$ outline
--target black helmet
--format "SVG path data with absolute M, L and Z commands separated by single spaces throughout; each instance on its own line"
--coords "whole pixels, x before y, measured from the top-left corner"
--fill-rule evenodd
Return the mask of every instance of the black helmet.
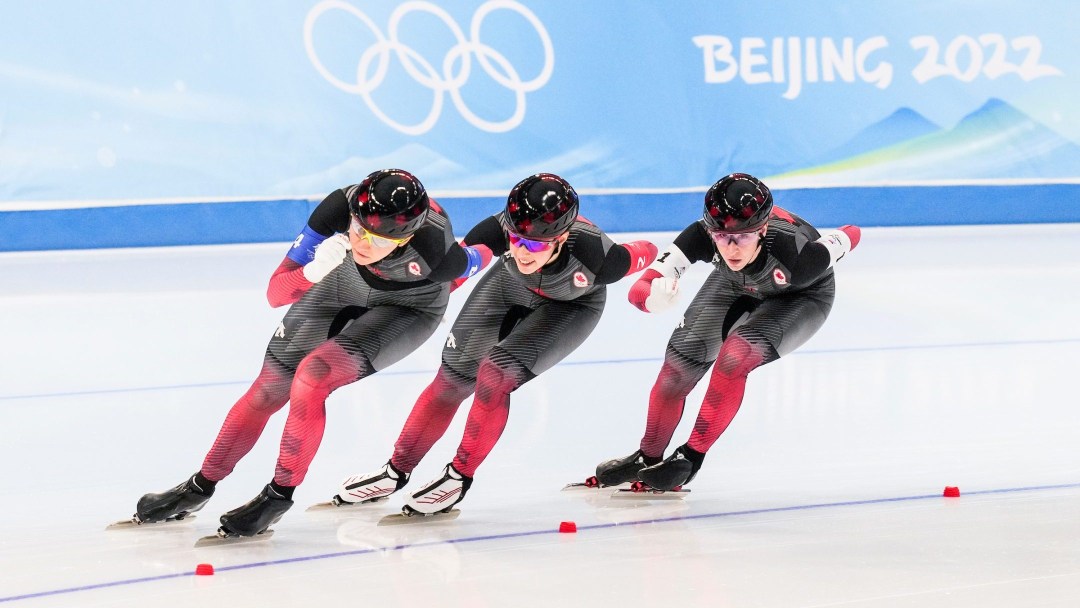
M 703 218 L 707 229 L 732 233 L 749 232 L 756 230 L 767 222 L 773 207 L 773 200 L 770 190 L 763 183 L 753 176 L 742 173 L 734 173 L 717 181 L 707 192 L 705 196 Z
M 429 207 L 429 199 L 424 187 L 416 177 L 406 171 L 398 169 L 386 169 L 371 173 L 355 190 L 349 201 L 350 212 L 355 216 L 364 228 L 375 234 L 392 238 L 403 238 L 417 231 L 425 220 Z
M 526 238 L 540 240 L 551 240 L 568 231 L 578 216 L 579 208 L 579 199 L 577 194 L 568 182 L 556 175 L 548 173 L 539 173 L 521 180 L 509 193 L 506 209 L 503 215 L 503 226 L 508 231 Z

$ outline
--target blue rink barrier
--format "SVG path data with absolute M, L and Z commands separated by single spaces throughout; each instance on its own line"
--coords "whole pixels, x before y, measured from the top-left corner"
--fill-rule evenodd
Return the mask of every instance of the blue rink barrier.
M 293 241 L 318 201 L 304 198 L 256 201 L 130 205 L 0 212 L 0 251 L 20 251 L 226 244 Z M 850 223 L 865 227 L 886 226 L 959 225 L 1080 222 L 1080 184 L 865 187 L 774 190 L 776 203 L 820 227 L 833 227 Z M 582 194 L 582 214 L 607 232 L 679 231 L 701 214 L 703 191 L 659 194 Z M 482 219 L 500 210 L 506 199 L 499 197 L 441 197 L 437 199 L 450 215 L 457 234 L 462 235 Z

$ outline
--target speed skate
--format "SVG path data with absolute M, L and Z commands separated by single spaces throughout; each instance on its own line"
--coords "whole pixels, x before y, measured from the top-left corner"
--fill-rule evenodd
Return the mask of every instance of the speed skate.
M 175 524 L 188 523 L 195 519 L 196 515 L 188 515 L 183 517 L 172 518 L 158 522 L 142 522 L 135 517 L 115 522 L 106 526 L 105 530 L 118 530 L 142 528 L 151 528 L 160 529 L 170 527 Z
M 213 535 L 201 537 L 195 542 L 194 547 L 199 548 L 230 545 L 264 541 L 273 536 L 274 531 L 269 529 L 252 536 L 243 536 L 231 533 L 219 528 L 218 532 Z
M 618 489 L 612 494 L 612 498 L 617 498 L 641 500 L 672 499 L 681 499 L 691 492 L 689 489 L 684 489 L 681 485 L 669 490 L 660 490 L 649 486 L 638 480 L 629 486 L 631 487 L 624 489 Z
M 387 501 L 389 497 L 381 497 L 353 503 L 341 500 L 336 496 L 331 500 L 313 504 L 305 510 L 309 512 L 320 511 L 330 511 L 338 509 L 348 510 L 363 505 L 370 505 Z
M 403 508 L 402 512 L 385 516 L 378 521 L 378 526 L 383 526 L 418 523 L 431 523 L 454 520 L 460 515 L 460 509 L 451 509 L 447 511 L 442 511 L 430 514 L 425 514 L 415 511 L 410 511 Z
M 617 488 L 629 488 L 629 484 L 620 484 L 613 486 L 600 484 L 596 476 L 590 476 L 585 481 L 566 484 L 561 491 L 589 490 L 593 490 Z

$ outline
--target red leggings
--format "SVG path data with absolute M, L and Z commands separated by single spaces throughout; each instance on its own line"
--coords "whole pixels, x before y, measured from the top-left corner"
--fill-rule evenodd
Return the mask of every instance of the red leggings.
M 202 474 L 212 481 L 218 481 L 230 474 L 239 460 L 251 450 L 271 416 L 289 402 L 290 406 L 273 481 L 283 486 L 297 486 L 302 482 L 321 442 L 325 426 L 325 400 L 332 391 L 370 375 L 374 371 L 363 353 L 349 353 L 333 339 L 317 347 L 301 361 L 294 375 L 269 354 L 264 358 L 262 370 L 253 384 L 230 410 L 218 435 L 202 466 Z
M 724 341 L 713 369 L 702 405 L 687 445 L 698 452 L 705 453 L 726 429 L 738 411 L 744 394 L 747 375 L 766 361 L 766 347 L 752 344 L 737 333 Z M 639 447 L 646 456 L 662 457 L 682 416 L 686 397 L 707 370 L 710 365 L 691 361 L 669 349 L 663 366 L 650 394 L 646 432 Z
M 533 377 L 521 364 L 497 345 L 480 365 L 475 382 L 456 373 L 446 366 L 442 366 L 433 382 L 426 388 L 417 401 L 396 444 L 392 462 L 396 468 L 410 473 L 439 438 L 444 434 L 461 403 L 476 389 L 476 394 L 466 422 L 464 435 L 452 464 L 462 474 L 471 477 L 496 444 L 505 428 L 508 418 L 511 393 Z

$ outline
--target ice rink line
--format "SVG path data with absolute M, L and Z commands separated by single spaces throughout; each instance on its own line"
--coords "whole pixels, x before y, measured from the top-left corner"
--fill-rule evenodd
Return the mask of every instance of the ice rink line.
M 577 532 L 632 526 L 775 513 L 814 510 L 844 507 L 925 500 L 942 498 L 941 494 L 920 495 L 810 504 L 726 512 L 636 520 L 621 522 L 577 526 Z M 447 544 L 460 544 L 544 535 L 561 534 L 557 527 L 548 529 L 403 544 L 387 547 L 335 552 L 234 565 L 215 568 L 215 573 L 254 569 L 263 567 L 395 551 Z M 195 571 L 107 582 L 68 588 L 64 588 L 0 598 L 0 603 L 5 603 L 81 592 L 179 578 L 196 576 Z M 965 491 L 962 496 L 987 495 L 1080 488 L 1080 482 L 1076 483 Z
M 940 344 L 918 345 L 897 345 L 893 346 L 844 348 L 797 351 L 786 357 L 846 353 L 875 352 L 891 352 L 909 350 L 937 350 L 959 348 L 1003 347 L 1018 346 L 1050 345 L 1080 343 L 1080 338 L 1065 338 L 1060 339 Z M 125 388 L 19 395 L 0 395 L 0 401 L 28 399 L 85 396 L 92 395 L 191 389 L 251 384 L 251 380 L 237 380 L 224 382 Z M 657 363 L 663 361 L 662 357 L 612 359 L 606 360 L 559 362 L 556 367 L 637 363 Z M 415 375 L 432 375 L 438 370 L 414 370 L 384 371 L 379 373 L 380 377 Z

